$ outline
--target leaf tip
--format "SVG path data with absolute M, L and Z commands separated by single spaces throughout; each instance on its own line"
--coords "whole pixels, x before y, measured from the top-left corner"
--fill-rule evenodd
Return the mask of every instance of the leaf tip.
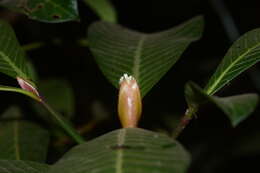
M 214 96 L 213 99 L 213 100 L 218 107 L 227 115 L 230 120 L 232 126 L 235 127 L 237 126 L 243 121 L 247 118 L 253 113 L 257 106 L 258 100 L 258 95 L 256 94 L 241 94 L 243 95 L 232 96 L 224 98 L 222 98 Z
M 231 123 L 233 127 L 236 127 L 237 126 L 249 116 L 254 112 L 257 106 L 259 101 L 259 97 L 258 94 L 253 94 L 254 93 L 250 94 L 246 94 L 243 96 L 248 96 L 246 97 L 250 98 L 251 109 L 248 110 L 244 115 L 245 116 L 241 116 L 241 118 L 231 120 Z

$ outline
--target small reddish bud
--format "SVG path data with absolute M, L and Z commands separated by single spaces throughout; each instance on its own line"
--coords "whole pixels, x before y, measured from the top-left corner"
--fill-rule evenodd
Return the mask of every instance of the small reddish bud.
M 141 98 L 139 87 L 134 77 L 124 74 L 121 78 L 119 83 L 120 83 L 119 97 L 118 102 L 118 110 L 119 116 L 121 123 L 124 128 L 135 127 L 137 127 L 138 122 L 141 116 L 142 107 Z
M 17 78 L 18 84 L 19 84 L 21 88 L 32 93 L 36 95 L 40 98 L 40 96 L 36 88 L 37 87 L 35 87 L 28 81 L 22 78 L 18 77 Z

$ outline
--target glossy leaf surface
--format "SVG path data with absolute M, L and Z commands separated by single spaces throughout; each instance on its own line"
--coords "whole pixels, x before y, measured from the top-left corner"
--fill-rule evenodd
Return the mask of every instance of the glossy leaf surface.
M 15 11 L 20 12 L 28 16 L 29 18 L 40 21 L 45 22 L 55 23 L 68 21 L 72 20 L 76 20 L 78 19 L 78 15 L 77 2 L 76 0 L 2 0 L 4 1 L 0 1 L 0 5 L 8 8 Z

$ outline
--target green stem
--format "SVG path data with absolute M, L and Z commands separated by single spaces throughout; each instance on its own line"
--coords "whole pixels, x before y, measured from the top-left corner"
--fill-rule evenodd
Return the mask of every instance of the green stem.
M 188 109 L 187 109 L 184 115 L 181 119 L 179 123 L 173 133 L 173 136 L 175 139 L 178 138 L 181 133 L 186 127 L 190 122 L 195 114 L 196 114 L 197 110 L 198 109 L 194 109 L 190 108 Z
M 25 51 L 30 51 L 36 49 L 37 49 L 43 46 L 45 44 L 42 42 L 32 42 L 34 43 L 30 43 L 22 46 L 22 47 L 24 50 Z
M 6 86 L 0 85 L 0 91 L 6 91 L 10 92 L 19 93 L 23 94 L 39 102 L 41 102 L 41 100 L 37 95 L 33 93 L 20 88 L 13 87 L 9 86 Z
M 81 144 L 85 142 L 85 141 L 79 134 L 70 124 L 70 123 L 65 120 L 65 118 L 53 110 L 46 102 L 42 101 L 41 100 L 42 105 L 52 114 L 55 119 L 69 135 L 79 144 Z
M 84 143 L 84 140 L 78 133 L 70 124 L 64 117 L 53 110 L 38 94 L 37 90 L 35 88 L 36 93 L 32 91 L 29 91 L 25 89 L 22 89 L 8 86 L 4 86 L 0 85 L 0 91 L 4 91 L 17 92 L 23 94 L 32 98 L 43 105 L 50 113 L 51 114 L 52 114 L 54 119 L 61 125 L 65 132 L 66 131 L 78 144 Z

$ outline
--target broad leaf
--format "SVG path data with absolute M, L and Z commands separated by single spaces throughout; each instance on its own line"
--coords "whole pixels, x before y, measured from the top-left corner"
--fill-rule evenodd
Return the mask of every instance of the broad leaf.
M 89 7 L 93 9 L 102 20 L 115 23 L 117 22 L 117 16 L 116 11 L 114 7 L 111 3 L 110 0 L 84 0 L 84 1 Z
M 49 168 L 50 167 L 46 164 L 41 164 L 36 162 L 26 161 L 7 160 L 0 160 L 0 173 L 46 173 Z
M 39 89 L 46 102 L 52 106 L 55 110 L 61 113 L 68 119 L 69 119 L 73 116 L 75 107 L 75 100 L 73 91 L 70 85 L 66 80 L 58 79 L 50 79 L 48 80 L 40 81 L 38 84 Z M 37 112 L 43 117 L 45 117 L 49 114 L 47 110 L 43 108 L 39 103 L 33 102 Z
M 33 161 L 44 162 L 46 158 L 49 140 L 49 136 L 48 132 L 35 124 L 17 119 L 14 119 L 14 115 L 17 115 L 17 109 L 10 109 L 6 115 L 1 119 L 0 124 L 0 159 L 15 160 L 28 160 Z
M 207 102 L 210 102 L 214 104 L 219 108 L 227 115 L 231 122 L 233 126 L 236 126 L 250 115 L 255 109 L 257 105 L 258 100 L 258 96 L 255 94 L 245 94 L 227 97 L 223 97 L 211 96 L 207 95 L 200 87 L 193 83 L 189 83 L 186 85 L 185 92 L 186 100 L 187 100 L 189 107 L 194 109 L 194 107 L 196 108 L 203 104 Z
M 104 74 L 115 87 L 118 87 L 120 77 L 125 73 L 134 76 L 140 87 L 142 96 L 145 96 L 146 94 L 177 61 L 181 55 L 191 42 L 199 39 L 202 33 L 203 27 L 203 17 L 196 17 L 179 26 L 163 32 L 151 34 L 145 34 L 133 31 L 118 25 L 105 22 L 98 22 L 94 24 L 89 28 L 88 37 L 89 45 L 97 63 Z
M 179 143 L 164 135 L 141 129 L 133 128 L 127 128 L 114 131 L 97 138 L 84 144 L 77 146 L 64 155 L 63 158 L 53 165 L 48 173 L 85 173 L 89 172 L 102 173 L 149 173 L 153 172 L 160 173 L 182 173 L 186 172 L 190 159 L 189 155 Z
M 0 72 L 4 73 L 14 78 L 20 77 L 27 80 L 32 81 L 32 76 L 30 73 L 30 65 L 26 60 L 26 56 L 23 50 L 20 46 L 17 40 L 14 32 L 12 28 L 6 23 L 2 21 L 0 21 Z
M 8 8 L 15 11 L 20 12 L 27 15 L 29 18 L 44 22 L 49 22 L 53 23 L 62 22 L 73 20 L 77 20 L 78 19 L 78 15 L 77 2 L 76 0 L 2 0 L 4 1 L 0 1 L 0 5 Z
M 211 78 L 205 89 L 206 93 L 210 95 L 212 95 L 222 88 L 224 86 L 241 73 L 246 70 L 253 65 L 260 61 L 260 29 L 257 29 L 250 31 L 238 39 L 231 47 L 218 67 L 216 71 Z

